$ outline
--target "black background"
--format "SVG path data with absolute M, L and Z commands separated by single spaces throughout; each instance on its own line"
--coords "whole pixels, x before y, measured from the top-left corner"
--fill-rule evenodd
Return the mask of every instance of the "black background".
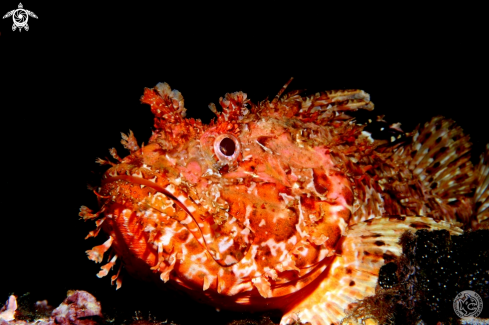
M 103 308 L 112 304 L 121 309 L 150 309 L 153 314 L 162 313 L 179 324 L 190 324 L 197 320 L 225 324 L 227 319 L 243 317 L 196 304 L 171 292 L 159 292 L 126 276 L 121 289 L 116 292 L 108 277 L 99 280 L 95 275 L 100 266 L 87 259 L 85 251 L 103 242 L 103 238 L 83 240 L 94 224 L 81 222 L 77 216 L 80 205 L 96 208 L 95 196 L 87 190 L 87 184 L 103 169 L 95 164 L 95 158 L 108 156 L 108 149 L 115 146 L 123 157 L 126 153 L 120 144 L 120 132 L 133 130 L 139 143 L 148 141 L 153 123 L 149 107 L 138 102 L 143 89 L 164 81 L 183 94 L 188 115 L 208 122 L 213 115 L 206 106 L 227 92 L 244 91 L 253 102 L 274 96 L 291 76 L 295 78 L 289 89 L 306 89 L 310 93 L 329 89 L 360 88 L 370 93 L 376 108 L 372 116 L 384 114 L 389 122 L 401 122 L 405 132 L 439 114 L 452 118 L 471 136 L 477 158 L 487 141 L 488 68 L 482 8 L 463 6 L 430 8 L 412 6 L 408 3 L 376 7 L 347 4 L 339 6 L 326 2 L 318 6 L 280 4 L 270 8 L 242 3 L 218 7 L 205 2 L 196 5 L 161 2 L 157 5 L 134 2 L 130 4 L 71 3 L 47 4 L 24 0 L 24 8 L 33 11 L 39 19 L 29 18 L 30 31 L 11 31 L 12 18 L 0 20 L 1 189 L 0 240 L 0 305 L 13 292 L 19 295 L 30 292 L 33 299 L 47 299 L 56 307 L 69 289 L 87 290 L 101 300 Z M 18 6 L 17 1 L 1 1 L 1 16 Z

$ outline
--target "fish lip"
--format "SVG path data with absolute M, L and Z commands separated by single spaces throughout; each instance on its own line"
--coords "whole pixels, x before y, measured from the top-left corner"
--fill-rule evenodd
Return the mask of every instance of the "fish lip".
M 114 182 L 118 180 L 122 180 L 133 183 L 148 186 L 165 195 L 171 199 L 186 212 L 196 225 L 202 237 L 203 241 L 203 247 L 208 251 L 210 255 L 219 265 L 224 266 L 229 266 L 225 264 L 223 265 L 221 260 L 215 258 L 212 253 L 204 237 L 202 230 L 194 216 L 189 210 L 186 205 L 182 202 L 170 192 L 161 186 L 152 181 L 142 178 L 133 176 L 125 175 L 119 175 L 117 176 L 111 176 L 103 179 L 102 186 L 108 183 Z
M 185 211 L 191 216 L 193 217 L 192 214 L 184 204 L 176 197 L 170 192 L 161 186 L 150 180 L 138 177 L 127 175 L 120 175 L 116 176 L 110 176 L 103 179 L 101 184 L 102 186 L 108 183 L 114 182 L 118 180 L 123 180 L 131 183 L 138 184 L 150 187 L 161 193 L 165 195 L 171 199 Z

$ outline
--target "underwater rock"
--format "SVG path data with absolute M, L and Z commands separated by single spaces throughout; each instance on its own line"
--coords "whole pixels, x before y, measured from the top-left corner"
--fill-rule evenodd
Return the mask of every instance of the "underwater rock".
M 57 308 L 53 310 L 49 318 L 43 318 L 45 310 L 51 310 L 46 301 L 36 302 L 36 310 L 40 311 L 38 316 L 42 317 L 36 319 L 31 322 L 23 319 L 15 319 L 17 308 L 17 303 L 15 295 L 11 295 L 5 306 L 0 311 L 0 325 L 58 325 L 95 325 L 100 324 L 103 316 L 101 312 L 101 308 L 100 304 L 93 295 L 85 291 L 75 290 L 77 291 L 69 291 L 66 299 Z
M 381 268 L 376 294 L 361 301 L 350 312 L 348 320 L 357 319 L 374 318 L 381 324 L 389 323 L 402 324 L 481 324 L 488 324 L 489 310 L 489 240 L 489 230 L 480 230 L 453 237 L 445 230 L 429 232 L 422 230 L 415 233 L 406 232 L 401 239 L 403 254 Z M 453 305 L 455 298 L 461 291 L 470 290 L 477 293 L 486 304 L 478 318 L 462 319 L 456 315 Z
M 91 294 L 85 291 L 75 291 L 70 294 L 60 306 L 54 310 L 51 317 L 55 320 L 56 324 L 77 325 L 94 325 L 99 323 L 93 317 L 103 317 L 100 304 Z
M 12 295 L 11 295 L 4 306 L 0 309 L 0 321 L 9 321 L 15 319 L 14 315 L 17 308 L 17 304 L 16 297 Z

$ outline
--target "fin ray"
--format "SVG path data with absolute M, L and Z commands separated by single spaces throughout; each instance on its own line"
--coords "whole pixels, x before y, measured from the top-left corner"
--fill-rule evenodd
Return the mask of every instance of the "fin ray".
M 339 254 L 330 267 L 318 280 L 317 287 L 309 293 L 307 298 L 292 306 L 288 306 L 281 323 L 282 325 L 289 324 L 298 317 L 302 321 L 309 321 L 312 325 L 337 324 L 346 316 L 346 310 L 354 306 L 355 302 L 374 294 L 380 268 L 389 260 L 389 256 L 398 256 L 403 252 L 398 240 L 405 231 L 417 231 L 418 229 L 437 230 L 446 229 L 453 235 L 463 234 L 461 229 L 443 221 L 438 222 L 428 217 L 415 217 L 397 217 L 385 218 L 377 217 L 354 225 L 349 228 L 340 249 Z
M 474 200 L 477 211 L 475 211 L 477 218 L 478 223 L 488 222 L 489 218 L 489 144 L 487 144 L 485 151 L 480 157 L 480 161 L 476 168 L 478 177 L 477 182 L 477 186 L 474 197 Z

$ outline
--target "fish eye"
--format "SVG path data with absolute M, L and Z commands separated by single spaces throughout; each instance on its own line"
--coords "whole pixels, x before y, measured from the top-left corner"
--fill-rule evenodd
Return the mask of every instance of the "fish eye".
M 221 134 L 215 138 L 214 143 L 214 152 L 219 160 L 223 163 L 227 164 L 232 162 L 236 160 L 240 152 L 240 143 L 238 139 L 234 136 L 230 134 Z
M 227 156 L 231 156 L 234 154 L 236 146 L 233 140 L 227 137 L 222 139 L 219 145 L 219 148 L 222 153 Z

